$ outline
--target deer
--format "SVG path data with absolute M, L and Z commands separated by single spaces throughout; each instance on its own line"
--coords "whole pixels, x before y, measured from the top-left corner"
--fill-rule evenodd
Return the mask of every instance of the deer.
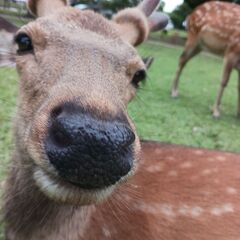
M 19 92 L 17 100 L 17 110 L 13 126 L 13 141 L 15 146 L 7 180 L 6 179 L 3 209 L 5 228 L 5 239 L 10 240 L 57 240 L 106 239 L 96 232 L 98 223 L 103 227 L 101 223 L 103 215 L 96 218 L 98 206 L 109 199 L 118 188 L 126 183 L 136 173 L 141 152 L 140 141 L 134 125 L 127 112 L 127 106 L 136 93 L 141 82 L 145 80 L 147 67 L 135 48 L 146 40 L 150 32 L 165 28 L 169 18 L 162 13 L 155 12 L 161 0 L 144 0 L 136 8 L 128 8 L 118 12 L 111 21 L 90 10 L 82 11 L 69 6 L 67 0 L 29 0 L 27 4 L 30 11 L 37 19 L 22 27 L 16 33 L 14 39 L 16 46 L 16 66 L 19 76 Z M 90 230 L 91 221 L 97 221 L 93 235 Z M 127 231 L 126 239 L 130 239 L 131 232 Z M 135 237 L 139 238 L 140 234 L 136 232 Z M 120 223 L 116 224 L 117 229 Z
M 194 10 L 187 20 L 187 29 L 188 35 L 184 50 L 179 60 L 179 66 L 172 87 L 172 97 L 175 98 L 179 96 L 178 87 L 181 74 L 188 61 L 198 54 L 203 50 L 206 50 L 218 55 L 223 56 L 224 60 L 223 73 L 221 83 L 213 109 L 213 117 L 218 118 L 221 116 L 220 109 L 221 102 L 224 91 L 229 81 L 230 76 L 233 69 L 238 70 L 238 97 L 237 116 L 240 117 L 240 64 L 240 47 L 239 43 L 240 31 L 238 26 L 240 21 L 240 6 L 234 3 L 221 2 L 217 1 L 211 1 L 201 5 Z

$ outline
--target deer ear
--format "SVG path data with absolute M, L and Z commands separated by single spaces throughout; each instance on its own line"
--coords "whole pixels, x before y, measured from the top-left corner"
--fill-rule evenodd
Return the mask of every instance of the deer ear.
M 142 43 L 148 36 L 150 31 L 157 31 L 163 29 L 167 24 L 169 19 L 167 15 L 160 13 L 155 12 L 155 9 L 159 6 L 160 0 L 145 0 L 140 3 L 138 7 L 134 8 L 130 8 L 120 11 L 113 19 L 117 24 L 117 28 L 119 32 L 123 39 L 127 41 L 133 45 L 136 46 Z
M 58 9 L 67 5 L 68 5 L 68 0 L 28 0 L 27 4 L 28 8 L 32 15 L 37 16 L 35 17 L 40 17 L 48 15 L 54 12 Z

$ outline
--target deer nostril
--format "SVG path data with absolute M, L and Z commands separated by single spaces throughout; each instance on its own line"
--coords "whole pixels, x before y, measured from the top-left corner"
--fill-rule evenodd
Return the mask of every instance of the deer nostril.
M 63 114 L 63 110 L 62 106 L 57 106 L 59 107 L 54 108 L 51 113 L 51 118 L 54 119 L 61 115 L 62 112 Z
M 54 122 L 51 127 L 49 133 L 49 135 L 53 143 L 54 144 L 59 147 L 62 148 L 66 147 L 72 144 L 71 136 L 69 136 L 68 132 L 64 129 L 62 125 L 61 126 L 58 122 Z
M 127 127 L 120 124 L 118 127 L 118 124 L 115 128 L 117 129 L 114 132 L 115 137 L 113 138 L 118 142 L 115 144 L 122 148 L 127 147 L 134 143 L 135 139 L 135 135 L 132 130 Z

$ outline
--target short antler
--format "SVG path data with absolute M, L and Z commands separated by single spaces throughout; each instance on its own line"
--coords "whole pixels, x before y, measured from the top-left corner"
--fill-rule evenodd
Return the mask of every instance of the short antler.
M 33 15 L 39 17 L 43 16 L 48 15 L 54 12 L 58 9 L 67 5 L 68 4 L 68 0 L 28 0 L 28 8 Z
M 126 9 L 121 11 L 115 16 L 113 20 L 118 24 L 117 28 L 121 35 L 124 40 L 129 42 L 133 45 L 136 46 L 143 42 L 148 36 L 150 31 L 155 31 L 163 29 L 167 25 L 168 21 L 168 17 L 164 14 L 159 12 L 159 13 L 153 12 L 159 7 L 160 0 L 145 0 L 139 4 L 138 7 L 134 8 Z

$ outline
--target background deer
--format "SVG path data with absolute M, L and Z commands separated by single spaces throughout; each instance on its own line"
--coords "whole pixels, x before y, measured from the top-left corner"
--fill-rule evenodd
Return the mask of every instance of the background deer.
M 240 6 L 236 4 L 223 2 L 212 1 L 204 4 L 195 9 L 188 19 L 188 39 L 184 51 L 181 56 L 179 61 L 179 65 L 173 85 L 172 92 L 172 97 L 178 97 L 178 87 L 179 79 L 183 69 L 188 61 L 196 55 L 201 52 L 202 49 L 206 49 L 215 54 L 224 55 L 224 69 L 221 84 L 213 110 L 213 117 L 220 117 L 220 105 L 224 90 L 228 83 L 230 75 L 233 69 L 237 70 L 239 75 L 240 67 L 240 43 L 239 45 L 240 32 L 239 26 L 240 20 Z M 240 76 L 239 76 L 238 85 L 238 106 L 237 113 L 240 117 Z
M 12 167 L 7 181 L 4 207 L 6 227 L 6 240 L 37 240 L 41 239 L 58 240 L 100 239 L 96 233 L 92 238 L 88 230 L 90 220 L 95 218 L 96 205 L 111 196 L 115 189 L 129 179 L 136 171 L 140 155 L 140 143 L 133 124 L 127 113 L 127 104 L 133 98 L 140 83 L 146 77 L 146 67 L 134 48 L 145 40 L 151 30 L 157 30 L 163 28 L 169 19 L 161 13 L 152 14 L 158 5 L 159 0 L 145 0 L 136 8 L 121 11 L 110 21 L 91 11 L 81 11 L 68 7 L 66 0 L 29 0 L 28 5 L 32 13 L 40 18 L 23 27 L 16 33 L 15 40 L 17 47 L 16 65 L 20 78 L 17 115 L 15 119 L 14 135 L 15 147 L 12 162 Z M 102 221 L 101 217 L 96 221 Z

